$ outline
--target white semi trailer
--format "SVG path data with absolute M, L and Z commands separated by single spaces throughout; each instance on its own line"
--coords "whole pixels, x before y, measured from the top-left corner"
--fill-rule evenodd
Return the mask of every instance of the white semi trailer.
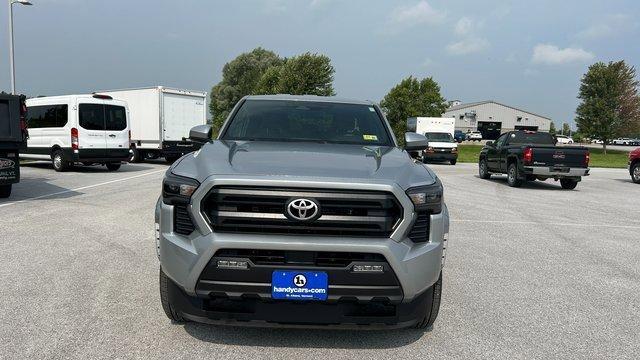
M 206 124 L 206 92 L 185 90 L 160 86 L 155 87 L 102 91 L 98 93 L 109 95 L 115 99 L 127 101 L 130 114 L 131 142 L 131 161 L 135 162 L 150 158 L 164 157 L 167 161 L 172 162 L 181 156 L 192 151 L 199 149 L 200 144 L 189 141 L 188 138 L 190 129 L 197 125 Z

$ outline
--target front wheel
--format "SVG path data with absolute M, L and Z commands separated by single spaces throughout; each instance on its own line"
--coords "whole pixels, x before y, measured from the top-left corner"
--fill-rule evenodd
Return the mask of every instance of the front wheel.
M 106 166 L 109 171 L 116 171 L 121 168 L 121 164 L 119 163 L 111 162 L 113 163 L 107 163 Z
M 159 276 L 159 280 L 160 296 L 162 307 L 167 317 L 171 320 L 175 322 L 185 322 L 185 320 L 181 314 L 175 309 L 169 298 L 169 282 L 171 281 L 163 271 L 160 267 Z
M 560 179 L 561 186 L 563 189 L 570 190 L 575 189 L 578 183 L 576 180 L 568 179 Z
M 481 159 L 479 163 L 479 177 L 483 179 L 489 179 L 490 177 L 491 176 L 489 172 L 488 173 L 487 163 L 485 159 Z
M 457 159 L 453 159 L 455 160 L 450 160 L 450 164 L 452 165 L 456 165 L 457 161 Z
M 415 328 L 420 329 L 427 329 L 431 327 L 435 321 L 438 315 L 441 300 L 442 288 L 442 274 L 441 272 L 438 280 L 428 291 L 427 289 L 429 300 L 427 306 L 427 310 L 424 318 L 419 321 L 415 326 Z
M 518 177 L 518 173 L 517 164 L 515 163 L 511 163 L 508 168 L 507 179 L 508 185 L 511 187 L 520 187 L 522 184 L 522 180 Z
M 640 184 L 640 162 L 637 162 L 632 166 L 631 171 L 632 181 L 635 183 Z
M 12 188 L 12 184 L 7 184 L 9 185 L 0 185 L 0 198 L 8 198 L 11 194 Z

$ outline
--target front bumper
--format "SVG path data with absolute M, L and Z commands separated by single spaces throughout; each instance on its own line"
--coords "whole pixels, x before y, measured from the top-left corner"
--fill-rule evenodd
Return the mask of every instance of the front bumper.
M 453 160 L 457 160 L 458 156 L 457 152 L 453 153 L 448 149 L 441 151 L 438 149 L 432 152 L 428 152 L 424 151 L 422 152 L 423 160 L 449 161 Z
M 177 289 L 175 295 L 184 305 L 183 315 L 194 320 L 208 322 L 226 319 L 244 321 L 245 317 L 227 315 L 223 316 L 212 311 L 207 312 L 206 307 L 215 292 L 215 286 L 203 292 L 199 282 L 215 254 L 223 249 L 247 249 L 298 252 L 379 253 L 386 260 L 388 269 L 395 277 L 399 286 L 397 296 L 384 295 L 388 305 L 397 307 L 394 316 L 383 321 L 386 325 L 408 326 L 407 319 L 416 314 L 411 309 L 439 278 L 442 267 L 444 242 L 449 230 L 449 215 L 445 205 L 441 214 L 430 214 L 429 241 L 425 243 L 413 243 L 407 236 L 416 216 L 413 210 L 413 205 L 402 189 L 395 185 L 366 184 L 340 183 L 324 183 L 322 187 L 392 191 L 404 209 L 404 216 L 392 235 L 386 238 L 338 237 L 334 236 L 221 233 L 211 231 L 199 209 L 199 202 L 214 185 L 239 184 L 237 179 L 223 179 L 210 183 L 205 182 L 194 194 L 190 210 L 197 229 L 187 236 L 174 233 L 174 206 L 165 204 L 159 199 L 156 209 L 156 221 L 159 225 L 158 238 L 158 249 L 161 266 L 166 275 L 174 282 Z M 265 288 L 264 284 L 257 284 L 258 289 L 248 294 L 242 294 L 246 289 L 235 292 L 222 286 L 225 297 L 236 298 L 253 303 L 255 311 L 251 317 L 261 321 L 272 321 L 267 310 L 261 318 L 262 307 L 272 308 L 274 314 L 288 314 L 293 303 L 280 304 L 271 300 L 269 288 Z M 331 308 L 338 315 L 329 323 L 342 323 L 341 316 L 348 316 L 349 310 L 343 302 L 355 301 L 359 303 L 373 301 L 376 296 L 367 293 L 366 289 L 355 295 L 346 293 L 344 297 L 332 297 L 332 281 L 329 277 L 329 301 L 325 303 L 304 303 L 306 314 L 323 313 Z M 309 187 L 308 183 L 295 184 L 288 180 L 285 186 Z M 248 185 L 267 185 L 253 179 Z M 308 323 L 319 323 L 312 316 Z M 349 286 L 353 288 L 363 284 L 353 283 Z M 286 317 L 278 317 L 282 322 L 287 322 Z

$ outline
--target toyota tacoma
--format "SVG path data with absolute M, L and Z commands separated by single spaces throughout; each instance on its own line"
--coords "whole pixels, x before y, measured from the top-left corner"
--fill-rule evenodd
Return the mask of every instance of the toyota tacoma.
M 211 140 L 211 128 L 206 125 L 195 126 L 190 133 L 191 140 L 205 143 L 200 150 L 181 157 L 166 172 L 156 210 L 156 243 L 160 266 L 160 296 L 164 312 L 173 322 L 192 321 L 217 324 L 259 326 L 373 328 L 430 327 L 436 319 L 440 305 L 445 248 L 449 230 L 449 218 L 441 182 L 431 170 L 409 156 L 408 151 L 421 151 L 428 145 L 425 137 L 415 133 L 405 133 L 405 145 L 401 149 L 380 108 L 374 103 L 313 96 L 264 95 L 245 97 L 234 107 L 215 140 Z

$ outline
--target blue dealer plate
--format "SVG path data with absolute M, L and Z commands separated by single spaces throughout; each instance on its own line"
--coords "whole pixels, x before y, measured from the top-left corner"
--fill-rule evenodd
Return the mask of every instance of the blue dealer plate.
M 323 301 L 327 299 L 328 291 L 328 278 L 327 273 L 323 272 L 301 271 L 277 270 L 272 273 L 272 299 L 299 300 L 312 300 Z

